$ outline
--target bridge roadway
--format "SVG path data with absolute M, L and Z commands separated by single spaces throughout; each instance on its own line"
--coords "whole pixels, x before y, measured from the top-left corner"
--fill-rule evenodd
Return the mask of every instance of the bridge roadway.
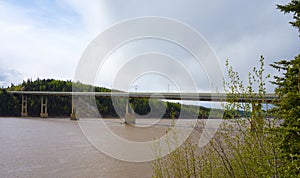
M 183 93 L 169 93 L 147 92 L 68 92 L 46 91 L 8 91 L 12 94 L 25 95 L 52 96 L 94 96 L 100 98 L 120 97 L 129 98 L 147 98 L 158 99 L 177 100 L 200 101 L 208 101 L 225 102 L 228 100 L 236 102 L 256 102 L 269 103 L 279 101 L 279 97 L 274 94 L 265 94 L 263 97 L 247 95 L 237 95 L 222 93 L 187 93 L 189 92 Z
M 25 117 L 28 116 L 27 107 L 27 100 L 29 95 L 41 96 L 41 110 L 40 117 L 48 117 L 47 106 L 47 96 L 70 96 L 68 97 L 77 96 L 90 96 L 98 98 L 109 98 L 113 97 L 134 98 L 143 98 L 160 99 L 173 100 L 196 101 L 200 101 L 223 102 L 229 101 L 234 102 L 243 102 L 252 103 L 253 108 L 256 108 L 254 103 L 270 103 L 279 101 L 279 97 L 274 94 L 266 94 L 263 96 L 258 96 L 257 94 L 251 95 L 232 94 L 220 93 L 167 93 L 145 92 L 69 92 L 47 91 L 9 91 L 9 93 L 22 96 L 21 116 Z M 127 99 L 126 103 L 126 107 L 125 123 L 135 123 L 134 116 L 128 112 L 129 105 Z M 72 111 L 70 116 L 71 120 L 77 120 L 77 119 L 73 102 L 72 103 Z

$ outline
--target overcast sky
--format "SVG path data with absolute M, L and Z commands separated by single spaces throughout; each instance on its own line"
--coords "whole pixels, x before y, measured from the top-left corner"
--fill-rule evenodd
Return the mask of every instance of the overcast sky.
M 112 25 L 124 20 L 147 16 L 154 16 L 171 18 L 182 22 L 196 29 L 207 41 L 215 53 L 222 68 L 224 67 L 227 57 L 235 69 L 239 72 L 244 80 L 252 66 L 258 65 L 261 54 L 265 56 L 267 73 L 276 74 L 276 71 L 267 65 L 280 59 L 291 59 L 299 53 L 300 45 L 297 31 L 287 23 L 292 19 L 292 15 L 284 15 L 276 9 L 276 4 L 286 4 L 288 0 L 255 0 L 251 1 L 241 0 L 221 0 L 217 1 L 197 0 L 118 0 L 33 0 L 29 1 L 15 0 L 0 0 L 0 86 L 6 86 L 12 83 L 19 83 L 28 78 L 51 78 L 67 80 L 73 80 L 78 62 L 87 46 L 95 37 Z M 110 57 L 113 62 L 107 64 L 108 69 L 106 74 L 99 74 L 96 84 L 111 87 L 113 82 L 110 76 L 119 71 L 115 65 L 128 57 L 150 51 L 143 48 L 151 47 L 151 51 L 156 50 L 160 52 L 176 54 L 177 48 L 170 44 L 166 45 L 149 40 L 139 41 L 133 43 Z M 175 84 L 163 77 L 152 74 L 136 79 L 132 86 L 135 90 L 145 91 L 150 90 L 176 90 Z M 206 90 L 210 84 L 203 71 L 199 71 L 205 87 L 199 89 Z M 269 86 L 269 92 L 273 91 L 273 87 Z M 182 63 L 186 59 L 181 56 Z M 162 46 L 167 46 L 164 51 Z M 127 54 L 128 49 L 131 53 Z

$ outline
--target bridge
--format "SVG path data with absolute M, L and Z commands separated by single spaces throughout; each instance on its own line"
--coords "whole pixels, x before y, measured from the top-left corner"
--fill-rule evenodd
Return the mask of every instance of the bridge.
M 48 118 L 48 113 L 47 108 L 48 103 L 47 96 L 70 96 L 68 97 L 77 96 L 90 96 L 98 98 L 109 98 L 113 97 L 128 98 L 142 98 L 161 99 L 172 100 L 195 101 L 200 101 L 223 102 L 229 101 L 234 102 L 239 102 L 252 103 L 252 108 L 256 108 L 254 103 L 270 103 L 277 102 L 280 100 L 278 96 L 274 94 L 266 94 L 262 96 L 258 96 L 257 94 L 249 95 L 236 94 L 216 93 L 166 93 L 144 92 L 69 92 L 47 91 L 9 91 L 10 94 L 22 96 L 21 109 L 21 117 L 28 117 L 27 107 L 28 109 L 28 96 L 32 95 L 41 97 L 41 110 L 40 117 Z M 126 116 L 130 115 L 129 113 L 129 105 L 127 99 L 126 106 L 125 122 L 134 123 L 135 120 Z M 72 108 L 70 116 L 70 120 L 77 120 L 73 100 L 72 102 Z

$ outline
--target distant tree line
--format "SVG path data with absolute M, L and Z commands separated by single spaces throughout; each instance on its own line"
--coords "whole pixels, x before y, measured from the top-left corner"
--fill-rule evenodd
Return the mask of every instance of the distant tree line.
M 66 81 L 50 79 L 38 79 L 34 81 L 29 79 L 18 85 L 11 84 L 11 86 L 0 90 L 0 116 L 20 116 L 21 108 L 21 96 L 8 93 L 8 91 L 54 91 L 69 92 L 76 87 L 80 88 L 81 91 L 109 92 L 112 90 L 101 87 L 96 87 L 79 83 L 74 83 L 70 81 Z M 163 104 L 165 107 L 165 112 L 162 117 L 165 118 L 176 118 L 180 117 L 180 114 L 184 109 L 185 117 L 194 116 L 198 116 L 198 118 L 208 118 L 212 109 L 199 106 L 194 106 L 182 105 L 179 103 L 167 102 L 151 99 L 152 105 L 152 109 L 149 104 L 149 99 L 140 99 L 134 98 L 129 100 L 131 106 L 138 115 L 143 116 L 151 112 L 151 110 L 160 109 Z M 67 96 L 48 96 L 48 113 L 50 117 L 68 117 L 71 112 L 71 108 L 72 98 Z M 96 98 L 96 105 L 102 117 L 109 117 L 115 118 L 119 117 L 115 109 L 111 98 Z M 40 96 L 29 95 L 28 98 L 28 112 L 29 116 L 39 116 L 40 112 Z M 219 115 L 216 114 L 215 117 L 222 117 L 223 110 L 218 109 L 213 109 L 213 113 L 219 113 Z M 229 112 L 225 112 L 225 116 L 232 117 Z M 154 115 L 150 117 L 157 117 Z

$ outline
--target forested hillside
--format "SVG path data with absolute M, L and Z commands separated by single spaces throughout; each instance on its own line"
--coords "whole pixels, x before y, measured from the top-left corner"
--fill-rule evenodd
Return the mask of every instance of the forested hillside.
M 18 85 L 12 85 L 7 88 L 2 88 L 0 91 L 0 116 L 20 116 L 21 106 L 21 97 L 12 95 L 7 92 L 10 91 L 72 91 L 72 87 L 75 84 L 69 81 L 65 81 L 50 79 L 38 79 L 34 81 L 31 80 L 23 81 L 23 83 Z M 175 118 L 179 117 L 181 109 L 185 109 L 185 113 L 189 113 L 195 116 L 195 112 L 198 112 L 198 118 L 206 118 L 209 116 L 210 110 L 209 108 L 194 106 L 187 106 L 183 107 L 178 103 L 164 102 L 158 100 L 154 102 L 153 109 L 156 109 L 165 104 L 166 110 L 163 116 L 165 118 Z M 48 112 L 50 117 L 68 117 L 71 112 L 71 97 L 55 96 L 48 96 Z M 112 100 L 109 98 L 97 98 L 96 101 L 98 109 L 102 117 L 119 117 L 115 110 L 113 106 Z M 142 116 L 147 114 L 150 112 L 149 99 L 130 99 L 130 105 L 134 108 L 135 112 Z M 28 100 L 28 112 L 29 116 L 39 116 L 40 112 L 40 97 L 36 96 L 30 96 Z M 75 85 L 88 91 L 103 92 L 110 92 L 110 89 L 99 87 L 95 87 L 78 83 L 76 83 Z M 221 110 L 214 109 L 215 113 L 220 113 Z

